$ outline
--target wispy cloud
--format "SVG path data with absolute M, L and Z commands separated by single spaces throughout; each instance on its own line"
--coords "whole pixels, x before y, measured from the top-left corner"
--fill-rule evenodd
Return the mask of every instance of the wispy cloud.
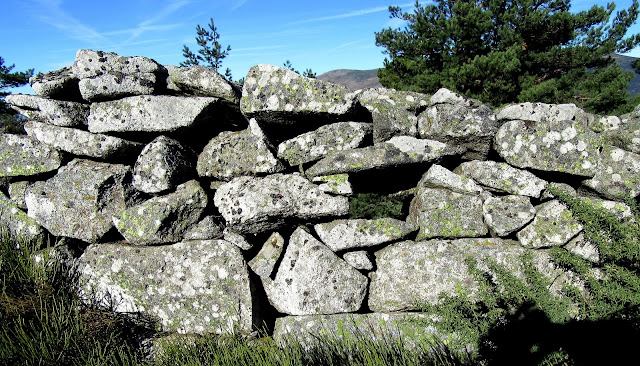
M 106 37 L 98 31 L 83 23 L 64 10 L 61 6 L 62 0 L 35 0 L 38 5 L 39 13 L 36 17 L 45 23 L 65 33 L 71 38 L 83 41 L 88 43 L 95 44 L 109 41 Z
M 129 30 L 127 30 L 131 35 L 124 43 L 128 43 L 148 31 L 167 30 L 179 26 L 179 24 L 156 24 L 161 22 L 192 2 L 192 0 L 179 0 L 177 1 L 171 1 L 157 13 L 144 21 L 139 23 L 137 27 Z
M 388 11 L 388 6 L 373 7 L 375 8 L 362 9 L 344 13 L 321 17 L 318 17 L 301 20 L 290 23 L 291 25 L 311 23 L 318 22 L 328 21 L 347 18 L 360 16 L 379 12 Z M 405 4 L 397 5 L 403 7 L 414 5 L 416 3 L 409 3 Z
M 232 4 L 231 9 L 232 11 L 235 10 L 245 4 L 248 0 L 237 0 Z

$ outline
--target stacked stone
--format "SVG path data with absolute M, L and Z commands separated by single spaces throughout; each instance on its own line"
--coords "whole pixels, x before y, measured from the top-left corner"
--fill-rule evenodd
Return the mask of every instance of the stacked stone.
M 621 199 L 640 194 L 640 115 L 598 117 L 573 106 L 524 103 L 507 106 L 496 113 L 488 106 L 442 88 L 432 96 L 381 88 L 353 91 L 270 65 L 257 65 L 250 70 L 241 91 L 214 71 L 200 66 L 184 67 L 163 66 L 145 57 L 124 57 L 100 51 L 80 50 L 72 67 L 33 77 L 32 86 L 38 95 L 10 95 L 6 100 L 28 118 L 24 135 L 0 135 L 0 174 L 8 183 L 0 197 L 0 219 L 11 236 L 43 242 L 49 236 L 72 238 L 88 246 L 77 260 L 82 272 L 82 293 L 102 296 L 120 311 L 142 312 L 158 318 L 165 330 L 186 333 L 252 332 L 268 312 L 267 303 L 278 312 L 274 336 L 283 337 L 324 329 L 370 332 L 376 337 L 383 323 L 404 336 L 421 337 L 429 334 L 410 327 L 419 303 L 437 303 L 439 294 L 474 293 L 477 288 L 465 265 L 465 257 L 492 258 L 518 273 L 520 255 L 529 250 L 542 273 L 569 280 L 549 261 L 548 248 L 562 245 L 595 262 L 598 252 L 582 235 L 582 225 L 544 188 L 552 182 L 574 196 L 585 196 L 626 221 L 632 213 Z M 348 219 L 350 195 L 362 192 L 356 178 L 364 176 L 409 186 L 412 199 L 405 219 Z M 387 187 L 377 186 L 375 191 L 388 192 Z M 339 326 L 349 320 L 354 327 Z

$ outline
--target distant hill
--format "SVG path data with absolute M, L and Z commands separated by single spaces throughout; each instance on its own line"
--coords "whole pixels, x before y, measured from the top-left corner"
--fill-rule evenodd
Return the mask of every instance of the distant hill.
M 317 76 L 320 80 L 333 82 L 333 83 L 345 86 L 353 90 L 376 87 L 382 87 L 377 76 L 377 69 L 365 70 L 354 70 L 340 69 L 327 72 Z M 634 70 L 631 65 L 638 58 L 614 54 L 613 57 L 620 65 L 625 70 L 635 71 Z M 628 90 L 631 95 L 635 95 L 640 93 L 640 78 L 636 72 L 636 76 L 631 81 Z

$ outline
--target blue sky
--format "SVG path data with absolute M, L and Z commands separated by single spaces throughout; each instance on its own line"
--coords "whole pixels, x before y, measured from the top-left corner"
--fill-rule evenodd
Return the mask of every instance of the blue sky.
M 223 62 L 223 70 L 228 67 L 233 71 L 234 80 L 244 76 L 251 66 L 262 63 L 281 65 L 288 59 L 300 71 L 310 68 L 319 74 L 336 69 L 371 69 L 381 67 L 384 59 L 383 49 L 375 46 L 374 32 L 385 28 L 402 26 L 397 20 L 389 19 L 388 5 L 398 5 L 408 10 L 413 9 L 414 0 L 322 0 L 318 1 L 260 0 L 3 0 L 3 12 L 12 16 L 4 16 L 0 26 L 0 54 L 5 60 L 5 64 L 15 64 L 18 72 L 32 67 L 38 72 L 52 71 L 73 63 L 76 51 L 84 48 L 115 52 L 121 55 L 150 57 L 162 64 L 178 65 L 183 60 L 182 49 L 184 43 L 195 51 L 196 25 L 206 26 L 212 16 L 221 37 L 220 42 L 233 48 L 230 54 Z M 605 0 L 574 0 L 572 10 L 584 10 L 595 4 L 605 5 Z M 631 0 L 616 0 L 616 11 L 630 6 Z M 630 55 L 640 57 L 640 50 L 636 49 Z M 30 92 L 29 87 L 14 92 Z M 639 33 L 640 27 L 636 24 L 633 31 Z

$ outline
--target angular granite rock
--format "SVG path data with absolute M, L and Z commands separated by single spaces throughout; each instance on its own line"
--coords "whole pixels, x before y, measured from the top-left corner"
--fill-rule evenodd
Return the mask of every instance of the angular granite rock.
M 628 196 L 635 197 L 640 194 L 640 155 L 618 148 L 610 146 L 605 146 L 600 155 L 600 159 L 598 163 L 598 168 L 595 172 L 594 177 L 581 183 L 607 198 L 621 200 Z
M 30 186 L 31 182 L 27 181 L 16 181 L 8 184 L 8 190 L 9 198 L 13 204 L 21 209 L 26 210 L 26 205 L 24 200 L 26 189 Z
M 462 194 L 445 189 L 424 187 L 418 190 L 410 205 L 410 212 L 406 222 L 411 225 L 419 226 L 420 230 L 417 236 L 417 240 L 436 237 L 456 238 L 467 237 L 478 237 L 487 234 L 488 230 L 483 220 L 482 206 L 483 200 L 479 195 Z
M 539 122 L 520 120 L 512 120 L 501 126 L 495 137 L 494 147 L 498 154 L 511 165 L 521 168 L 532 168 L 537 170 L 562 172 L 580 176 L 593 177 L 597 172 L 600 159 L 600 149 L 604 146 L 601 137 L 596 133 L 588 129 L 587 124 L 583 122 L 564 120 L 559 121 L 551 120 Z
M 395 136 L 417 136 L 417 129 L 418 115 L 426 108 L 429 102 L 429 96 L 420 93 L 382 88 L 371 88 L 362 90 L 357 95 L 359 102 L 371 112 L 373 121 L 373 136 L 374 142 L 383 142 Z
M 443 156 L 457 155 L 465 152 L 467 150 L 462 146 L 448 145 L 439 141 L 424 139 L 420 139 L 409 136 L 396 136 L 383 143 L 397 148 L 401 151 L 409 155 L 413 159 L 423 162 L 427 162 L 435 160 Z
M 476 184 L 473 180 L 461 175 L 455 173 L 437 164 L 433 164 L 423 176 L 418 184 L 418 188 L 424 187 L 433 188 L 444 188 L 456 192 L 464 194 L 478 194 L 484 191 L 482 188 Z
M 24 124 L 24 128 L 28 135 L 45 144 L 70 153 L 74 155 L 115 161 L 133 160 L 143 148 L 143 144 L 123 139 L 118 137 L 101 134 L 96 134 L 73 128 L 61 127 L 39 122 L 28 121 Z
M 313 177 L 312 182 L 316 183 L 320 183 L 318 187 L 321 191 L 337 195 L 349 195 L 353 194 L 353 189 L 351 184 L 349 181 L 349 174 L 336 174 L 332 175 Z
M 142 192 L 154 194 L 172 190 L 177 186 L 195 177 L 195 169 L 194 158 L 190 152 L 178 141 L 165 136 L 159 136 L 150 143 L 146 145 L 136 160 L 133 170 L 133 186 Z
M 183 234 L 184 240 L 202 240 L 219 239 L 223 237 L 224 225 L 215 216 L 210 215 L 205 217 L 197 223 L 193 225 Z
M 228 180 L 245 175 L 268 174 L 284 171 L 284 166 L 272 153 L 265 135 L 256 121 L 251 119 L 249 128 L 239 132 L 224 132 L 210 140 L 198 158 L 196 167 L 199 177 L 210 177 L 222 180 Z
M 259 277 L 267 278 L 271 276 L 275 267 L 276 263 L 280 257 L 285 244 L 285 239 L 278 232 L 273 232 L 263 245 L 258 254 L 249 262 L 249 266 Z
M 87 160 L 76 159 L 60 169 L 57 175 L 44 182 L 40 181 L 34 183 L 26 190 L 25 199 L 28 210 L 28 215 L 54 235 L 79 239 L 91 243 L 98 240 L 113 227 L 112 216 L 135 204 L 135 191 L 130 185 L 131 175 L 129 166 L 96 162 Z
M 158 318 L 164 331 L 183 333 L 213 333 L 250 332 L 254 321 L 251 288 L 246 264 L 238 248 L 222 240 L 199 241 L 195 240 L 167 246 L 155 246 L 143 247 L 113 244 L 90 245 L 79 260 L 80 281 L 84 295 L 89 296 L 93 293 L 104 298 L 102 302 L 106 305 L 113 304 L 115 312 L 140 312 Z
M 294 138 L 285 141 L 279 144 L 277 153 L 278 157 L 287 161 L 290 166 L 294 166 L 317 160 L 327 155 L 330 151 L 355 149 L 361 146 L 367 137 L 371 136 L 372 125 L 369 123 L 347 122 L 340 122 L 332 124 L 321 126 L 317 130 L 305 133 Z
M 461 291 L 468 294 L 473 298 L 477 290 L 477 285 L 467 270 L 465 259 L 471 257 L 478 259 L 478 269 L 486 270 L 486 266 L 482 263 L 482 259 L 491 259 L 517 274 L 522 272 L 520 267 L 521 255 L 527 250 L 509 241 L 492 238 L 468 239 L 444 240 L 437 239 L 419 242 L 405 241 L 388 246 L 375 253 L 377 270 L 370 274 L 369 307 L 373 312 L 388 312 L 418 310 L 417 304 L 437 304 L 441 293 L 455 295 Z M 544 275 L 555 274 L 550 258 L 544 251 L 532 251 L 533 263 Z
M 60 151 L 44 144 L 34 138 L 29 136 L 6 134 L 0 134 L 0 177 L 31 176 L 54 171 L 60 167 L 63 157 Z
M 598 247 L 589 240 L 585 238 L 584 234 L 580 233 L 563 247 L 570 252 L 580 256 L 585 259 L 596 264 L 600 262 L 600 256 Z
M 3 234 L 8 234 L 9 238 L 15 241 L 19 244 L 25 242 L 29 242 L 40 245 L 45 243 L 46 235 L 45 230 L 23 211 L 0 191 L 0 227 L 2 227 Z
M 78 102 L 54 100 L 32 95 L 13 94 L 6 97 L 6 101 L 13 106 L 16 111 L 31 119 L 48 123 L 54 125 L 64 127 L 78 127 L 86 125 L 89 113 L 89 106 Z
M 147 95 L 162 90 L 164 81 L 167 75 L 167 70 L 153 60 L 145 57 L 123 57 L 114 53 L 84 49 L 77 52 L 72 72 L 79 78 L 79 86 L 82 97 L 88 101 L 95 101 L 120 98 L 137 95 Z
M 341 86 L 316 79 L 303 77 L 292 71 L 272 65 L 261 64 L 251 68 L 245 78 L 240 105 L 242 113 L 249 118 L 254 118 L 265 123 L 290 124 L 303 123 L 301 124 L 327 123 L 351 120 L 361 107 L 357 102 L 353 93 Z
M 458 146 L 464 146 L 467 150 L 464 159 L 482 159 L 486 158 L 499 125 L 493 112 L 488 106 L 483 105 L 477 106 L 465 100 L 469 98 L 462 98 L 462 101 L 446 98 L 444 103 L 436 104 L 429 107 L 418 116 L 418 133 L 420 138 L 435 140 Z
M 544 203 L 536 207 L 537 213 L 533 221 L 523 229 L 517 233 L 518 241 L 526 248 L 542 248 L 554 246 L 561 246 L 565 244 L 579 233 L 583 228 L 582 224 L 574 218 L 570 210 L 557 200 L 554 200 Z
M 174 192 L 150 199 L 142 203 L 124 210 L 113 215 L 113 224 L 129 243 L 136 245 L 143 245 L 178 242 L 182 239 L 185 233 L 190 227 L 199 222 L 201 216 L 208 202 L 206 193 L 197 181 L 192 180 L 178 186 Z
M 546 181 L 539 178 L 527 171 L 515 168 L 505 163 L 501 163 L 492 161 L 471 161 L 460 164 L 453 172 L 467 177 L 484 186 L 512 194 L 539 198 L 547 183 Z
M 367 252 L 362 250 L 358 251 L 348 252 L 343 254 L 343 259 L 348 263 L 355 268 L 359 270 L 369 271 L 373 269 L 374 266 Z
M 588 123 L 596 118 L 596 116 L 590 115 L 583 110 L 579 108 L 574 104 L 557 104 L 535 103 L 528 102 L 510 105 L 499 110 L 496 115 L 498 120 L 518 120 L 540 122 L 558 122 L 568 120 L 574 120 L 581 123 Z
M 291 236 L 282 261 L 278 269 L 274 280 L 263 278 L 264 287 L 270 303 L 280 312 L 292 315 L 328 314 L 354 312 L 360 309 L 367 290 L 368 279 L 350 265 L 338 257 L 327 247 L 301 228 L 298 228 Z
M 93 103 L 88 120 L 89 131 L 96 133 L 115 132 L 173 132 L 195 127 L 201 124 L 214 123 L 220 108 L 227 108 L 221 105 L 221 99 L 209 97 L 193 97 L 161 96 L 134 96 L 112 101 Z
M 521 228 L 532 220 L 536 216 L 536 211 L 528 197 L 515 195 L 507 195 L 509 196 L 489 197 L 483 202 L 483 208 L 484 220 L 492 234 L 502 237 L 506 236 Z
M 322 242 L 335 252 L 346 249 L 359 248 L 373 246 L 400 239 L 417 230 L 417 227 L 410 225 L 404 221 L 391 218 L 381 218 L 372 220 L 364 219 L 338 220 L 327 223 L 313 225 L 316 233 Z
M 249 241 L 241 234 L 234 231 L 227 227 L 223 230 L 223 236 L 226 241 L 231 243 L 243 250 L 249 250 L 253 248 L 253 244 L 249 243 Z
M 172 83 L 182 92 L 192 95 L 214 97 L 221 98 L 233 104 L 238 104 L 240 101 L 239 91 L 235 90 L 231 83 L 227 80 L 215 70 L 211 68 L 198 65 L 187 67 L 177 67 L 169 69 L 168 83 Z
M 242 233 L 258 233 L 276 228 L 285 221 L 291 219 L 311 220 L 329 216 L 342 216 L 348 213 L 349 206 L 347 197 L 334 197 L 322 192 L 319 188 L 297 173 L 292 174 L 274 174 L 263 178 L 251 177 L 239 177 L 219 187 L 214 196 L 214 202 L 229 226 Z
M 81 97 L 78 84 L 79 80 L 75 74 L 74 74 L 71 66 L 66 66 L 66 67 L 53 71 L 45 73 L 39 73 L 29 79 L 30 85 L 36 94 L 40 96 L 53 99 L 75 101 L 81 100 Z

